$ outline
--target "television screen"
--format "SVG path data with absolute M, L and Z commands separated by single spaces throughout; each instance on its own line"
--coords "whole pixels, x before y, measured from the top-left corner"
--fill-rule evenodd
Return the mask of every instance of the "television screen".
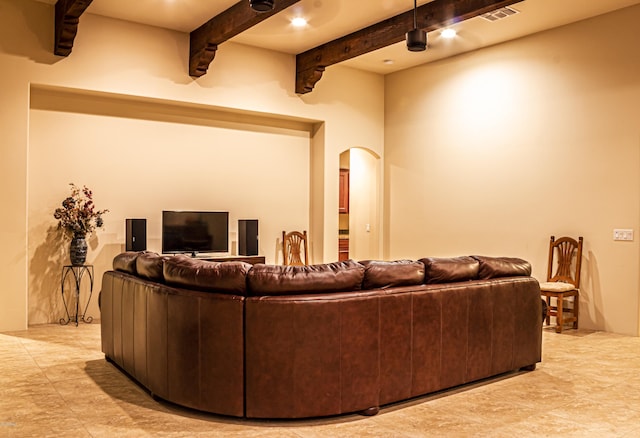
M 162 253 L 190 253 L 195 256 L 198 252 L 228 252 L 228 212 L 168 211 L 162 211 Z

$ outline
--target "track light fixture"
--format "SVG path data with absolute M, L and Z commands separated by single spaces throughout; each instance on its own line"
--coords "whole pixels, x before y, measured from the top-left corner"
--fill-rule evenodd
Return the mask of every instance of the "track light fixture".
M 417 0 L 414 0 L 414 26 L 412 30 L 406 33 L 406 41 L 407 47 L 409 51 L 422 51 L 426 50 L 427 42 L 427 35 L 425 31 L 418 28 L 417 23 Z
M 272 11 L 274 7 L 274 0 L 249 0 L 250 7 L 255 11 L 260 13 Z

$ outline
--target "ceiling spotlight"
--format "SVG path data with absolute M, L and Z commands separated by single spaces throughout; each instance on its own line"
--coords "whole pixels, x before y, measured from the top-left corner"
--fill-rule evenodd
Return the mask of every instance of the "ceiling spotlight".
M 454 38 L 457 34 L 456 30 L 455 30 L 451 28 L 446 28 L 441 31 L 441 36 L 444 38 L 451 39 L 449 38 Z
M 274 7 L 274 0 L 249 0 L 250 6 L 254 11 L 262 13 L 271 11 Z
M 291 20 L 291 22 L 292 26 L 300 28 L 301 27 L 305 27 L 307 24 L 307 20 L 302 17 L 296 17 Z
M 417 23 L 417 0 L 414 0 L 414 28 L 410 31 L 406 33 L 406 41 L 407 47 L 409 51 L 422 51 L 426 50 L 427 42 L 427 35 L 425 31 L 418 28 Z

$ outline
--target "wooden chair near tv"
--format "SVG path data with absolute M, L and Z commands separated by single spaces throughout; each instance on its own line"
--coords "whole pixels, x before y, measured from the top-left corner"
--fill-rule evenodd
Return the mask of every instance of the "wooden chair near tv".
M 297 231 L 288 232 L 284 231 L 282 233 L 283 265 L 300 266 L 308 265 L 308 249 L 307 230 L 301 232 Z

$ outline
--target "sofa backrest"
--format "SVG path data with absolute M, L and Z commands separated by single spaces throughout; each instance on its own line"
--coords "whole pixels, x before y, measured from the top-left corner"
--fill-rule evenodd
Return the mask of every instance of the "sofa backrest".
M 123 272 L 134 275 L 137 275 L 136 264 L 137 257 L 142 253 L 139 252 L 128 251 L 119 254 L 114 257 L 113 262 L 113 269 L 117 271 Z
M 430 284 L 456 282 L 474 280 L 478 279 L 478 275 L 480 263 L 474 258 L 466 256 L 461 257 L 447 258 L 433 258 L 435 257 L 424 258 L 420 260 L 425 265 L 425 283 Z
M 406 260 L 388 261 L 367 260 L 358 262 L 365 267 L 364 279 L 363 280 L 362 289 L 387 288 L 401 286 L 408 286 L 422 284 L 425 278 L 425 267 L 423 263 L 419 261 Z
M 163 269 L 164 280 L 167 284 L 184 288 L 192 288 L 197 290 L 246 295 L 247 288 L 246 277 L 252 266 L 248 263 L 239 261 L 221 262 L 214 262 L 196 259 L 182 255 L 177 255 L 164 260 Z
M 255 296 L 266 295 L 282 295 L 347 291 L 356 291 L 361 289 L 365 270 L 364 266 L 352 260 L 347 261 L 305 266 L 288 266 L 257 264 L 247 273 L 247 280 L 249 295 Z
M 139 254 L 135 261 L 137 275 L 146 279 L 157 282 L 164 282 L 164 273 L 163 275 L 164 262 L 170 258 L 170 256 L 162 255 L 151 252 L 144 252 Z
M 510 257 L 496 257 L 480 256 L 474 255 L 473 258 L 479 261 L 479 266 L 478 279 L 487 279 L 503 277 L 520 276 L 530 276 L 532 271 L 531 264 L 523 259 Z
M 258 264 L 254 266 L 244 262 L 214 262 L 196 259 L 183 255 L 167 256 L 145 251 L 141 252 L 124 252 L 115 257 L 113 263 L 114 270 L 122 271 L 149 280 L 183 288 L 249 296 L 344 292 L 425 284 L 447 283 L 515 276 L 531 276 L 531 264 L 519 258 L 478 256 L 467 256 L 448 258 L 425 257 L 418 261 L 408 260 L 385 261 L 369 260 L 358 262 L 351 260 L 306 266 L 287 266 Z

